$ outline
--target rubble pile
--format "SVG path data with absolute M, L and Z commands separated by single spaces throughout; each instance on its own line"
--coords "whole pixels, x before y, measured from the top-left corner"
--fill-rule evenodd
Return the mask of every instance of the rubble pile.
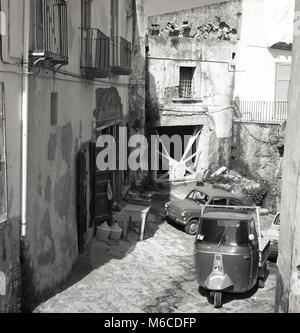
M 244 198 L 244 201 L 248 204 L 252 205 L 253 204 L 261 205 L 264 198 L 267 195 L 266 190 L 267 192 L 265 183 L 259 183 L 254 180 L 249 179 L 244 177 L 235 171 L 225 168 L 221 168 L 207 179 L 207 182 L 211 184 L 215 187 L 220 188 Z M 260 198 L 256 198 L 259 196 L 252 195 L 255 193 L 260 193 Z

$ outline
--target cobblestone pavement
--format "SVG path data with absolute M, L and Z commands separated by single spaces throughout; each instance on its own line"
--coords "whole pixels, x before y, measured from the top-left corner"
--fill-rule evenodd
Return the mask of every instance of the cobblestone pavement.
M 219 310 L 215 309 L 209 300 L 207 293 L 199 290 L 195 277 L 193 255 L 194 237 L 189 236 L 180 230 L 164 222 L 159 225 L 152 224 L 150 230 L 153 236 L 142 242 L 138 242 L 138 235 L 131 231 L 129 241 L 113 242 L 106 243 L 94 241 L 85 255 L 80 257 L 79 261 L 64 291 L 37 308 L 35 312 L 50 313 L 164 313 L 274 313 L 275 285 L 277 268 L 275 264 L 269 263 L 269 269 L 270 273 L 264 289 L 256 289 L 246 295 L 232 295 L 224 296 L 224 307 Z

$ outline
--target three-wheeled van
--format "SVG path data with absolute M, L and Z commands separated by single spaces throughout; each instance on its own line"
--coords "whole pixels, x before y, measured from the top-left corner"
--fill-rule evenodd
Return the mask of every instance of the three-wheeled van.
M 264 241 L 261 237 L 259 208 L 256 208 L 257 218 L 246 211 L 255 207 L 237 207 L 229 212 L 228 207 L 224 207 L 224 211 L 212 211 L 205 213 L 201 216 L 195 244 L 195 263 L 198 282 L 201 287 L 210 291 L 210 294 L 213 298 L 215 307 L 219 309 L 222 305 L 222 296 L 223 292 L 234 293 L 244 293 L 253 289 L 257 284 L 260 288 L 264 287 L 266 277 L 267 265 L 267 260 L 270 250 L 270 242 Z

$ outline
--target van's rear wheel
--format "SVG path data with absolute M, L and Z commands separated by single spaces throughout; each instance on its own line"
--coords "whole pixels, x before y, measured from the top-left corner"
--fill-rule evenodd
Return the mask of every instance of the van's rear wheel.
M 262 273 L 260 277 L 258 279 L 258 288 L 262 289 L 263 287 L 264 289 L 267 275 L 267 266 L 265 265 L 262 269 Z
M 193 220 L 189 222 L 189 223 L 185 228 L 185 232 L 190 235 L 196 235 L 197 233 L 199 221 L 197 220 Z
M 217 308 L 221 308 L 222 306 L 222 292 L 218 291 L 214 292 L 214 307 Z

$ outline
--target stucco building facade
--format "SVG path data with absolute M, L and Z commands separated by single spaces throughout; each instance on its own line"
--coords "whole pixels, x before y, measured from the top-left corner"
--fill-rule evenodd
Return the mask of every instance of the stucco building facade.
M 0 228 L 0 269 L 1 273 L 0 312 L 14 312 L 22 302 L 23 310 L 28 311 L 41 300 L 49 296 L 68 276 L 78 255 L 79 250 L 93 237 L 95 224 L 100 223 L 109 216 L 109 209 L 105 210 L 101 197 L 110 181 L 115 201 L 119 201 L 130 182 L 122 171 L 101 175 L 97 174 L 95 159 L 97 153 L 96 140 L 102 133 L 109 133 L 116 137 L 120 126 L 128 126 L 129 132 L 143 130 L 144 106 L 138 98 L 143 98 L 144 86 L 144 28 L 145 17 L 143 1 L 91 0 L 53 1 L 49 0 L 23 1 L 3 0 L 0 7 L 6 18 L 7 34 L 1 37 L 1 102 L 5 110 L 3 117 L 5 132 L 6 169 L 3 173 L 2 199 L 7 205 Z M 94 176 L 99 180 L 103 175 L 103 188 L 90 185 Z M 137 130 L 133 125 L 136 118 L 141 118 L 141 126 Z

